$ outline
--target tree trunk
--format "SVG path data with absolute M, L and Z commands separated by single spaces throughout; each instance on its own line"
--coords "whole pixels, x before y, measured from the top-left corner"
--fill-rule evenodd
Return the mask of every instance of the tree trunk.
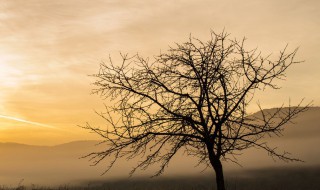
M 214 169 L 216 176 L 216 178 L 217 190 L 225 190 L 224 178 L 222 165 L 220 160 L 214 160 L 216 161 L 211 161 L 211 163 Z

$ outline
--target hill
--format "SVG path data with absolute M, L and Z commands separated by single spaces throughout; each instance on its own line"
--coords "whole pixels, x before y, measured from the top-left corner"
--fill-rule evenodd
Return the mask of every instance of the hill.
M 24 179 L 25 183 L 47 184 L 68 183 L 73 181 L 92 178 L 92 176 L 98 176 L 103 171 L 96 168 L 90 167 L 87 159 L 79 159 L 90 152 L 95 150 L 96 141 L 79 141 L 70 143 L 53 146 L 36 146 L 12 143 L 0 143 L 0 150 L 1 154 L 0 159 L 0 183 L 13 185 L 17 184 L 20 180 Z
M 132 167 L 139 159 L 120 161 L 110 172 L 103 176 L 104 167 L 109 161 L 107 157 L 105 162 L 97 166 L 91 167 L 88 158 L 79 159 L 92 151 L 103 150 L 104 144 L 97 145 L 98 141 L 77 141 L 68 143 L 52 146 L 37 146 L 12 143 L 0 143 L 0 185 L 17 185 L 23 178 L 25 184 L 53 185 L 56 184 L 70 184 L 92 180 L 105 181 L 128 177 L 128 173 Z M 284 132 L 284 136 L 265 139 L 280 150 L 285 150 L 293 154 L 292 156 L 297 157 L 305 161 L 304 163 L 285 163 L 278 161 L 276 162 L 263 151 L 255 149 L 251 149 L 244 151 L 242 155 L 238 157 L 239 164 L 242 164 L 243 168 L 231 163 L 225 163 L 225 169 L 228 171 L 238 171 L 277 167 L 311 167 L 320 165 L 320 150 L 317 146 L 320 142 L 320 107 L 312 107 L 294 120 L 294 124 L 288 124 Z M 165 176 L 176 176 L 199 175 L 203 167 L 194 168 L 197 162 L 194 158 L 179 154 L 174 159 L 165 173 Z M 150 170 L 143 174 L 150 175 Z M 141 176 L 142 172 L 136 175 Z M 207 172 L 212 172 L 209 168 Z

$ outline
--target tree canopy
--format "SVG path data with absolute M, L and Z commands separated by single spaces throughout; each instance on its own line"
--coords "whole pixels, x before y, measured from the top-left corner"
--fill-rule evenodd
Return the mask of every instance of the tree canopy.
M 236 161 L 233 156 L 239 151 L 252 147 L 258 147 L 264 149 L 272 155 L 283 160 L 290 161 L 299 160 L 290 157 L 285 153 L 276 152 L 274 148 L 269 146 L 261 139 L 267 135 L 280 134 L 286 124 L 299 113 L 306 110 L 308 106 L 290 106 L 286 109 L 278 108 L 273 112 L 267 112 L 260 108 L 260 116 L 251 116 L 247 109 L 256 91 L 268 89 L 278 89 L 277 80 L 285 80 L 285 72 L 291 65 L 299 62 L 294 59 L 298 49 L 288 52 L 286 47 L 280 52 L 277 58 L 271 59 L 271 56 L 264 56 L 256 49 L 246 51 L 245 40 L 230 39 L 226 32 L 218 33 L 211 32 L 211 38 L 205 42 L 192 37 L 186 42 L 170 47 L 168 51 L 157 56 L 153 59 L 144 58 L 138 54 L 131 56 L 122 53 L 122 63 L 113 63 L 112 59 L 107 63 L 101 63 L 99 73 L 94 75 L 96 88 L 94 92 L 111 102 L 106 105 L 106 112 L 100 115 L 108 122 L 106 128 L 98 128 L 88 124 L 85 128 L 92 130 L 104 138 L 106 149 L 100 152 L 95 152 L 89 155 L 96 164 L 107 157 L 112 157 L 108 170 L 121 157 L 129 158 L 145 155 L 132 171 L 132 174 L 138 168 L 144 169 L 153 164 L 161 164 L 155 175 L 161 174 L 174 155 L 181 149 L 188 155 L 197 157 L 200 163 L 213 168 L 216 173 L 217 186 L 219 190 L 224 189 L 224 180 L 221 160 L 229 160 Z

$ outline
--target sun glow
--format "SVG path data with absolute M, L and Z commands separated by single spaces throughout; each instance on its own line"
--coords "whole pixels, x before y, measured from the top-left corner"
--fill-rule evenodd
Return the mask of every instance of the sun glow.
M 12 65 L 12 62 L 16 60 L 17 58 L 16 56 L 7 54 L 8 53 L 2 52 L 0 50 L 0 77 L 1 83 L 0 87 L 13 87 L 18 86 L 19 82 L 19 77 L 16 77 L 20 75 L 21 75 L 21 71 L 16 68 L 15 69 Z

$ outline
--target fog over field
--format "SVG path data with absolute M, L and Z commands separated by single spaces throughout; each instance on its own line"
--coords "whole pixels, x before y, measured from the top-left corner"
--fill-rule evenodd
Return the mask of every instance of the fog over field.
M 129 171 L 139 159 L 128 160 L 120 160 L 110 172 L 101 176 L 109 159 L 96 166 L 91 166 L 88 158 L 79 159 L 92 151 L 103 150 L 103 144 L 97 145 L 100 141 L 75 141 L 69 143 L 53 146 L 36 146 L 11 143 L 0 143 L 0 185 L 16 185 L 22 180 L 25 185 L 35 184 L 51 186 L 55 185 L 66 184 L 72 185 L 97 182 L 101 183 L 120 180 L 136 180 L 138 184 L 141 177 L 150 177 L 156 166 L 152 167 L 146 171 L 138 171 L 133 177 L 129 179 Z M 284 131 L 284 136 L 265 139 L 273 145 L 279 147 L 279 150 L 285 150 L 291 153 L 293 157 L 299 158 L 306 162 L 301 162 L 285 163 L 278 160 L 274 160 L 261 150 L 251 149 L 244 151 L 242 155 L 238 157 L 238 162 L 243 166 L 241 167 L 231 162 L 225 162 L 226 176 L 227 179 L 236 179 L 246 177 L 250 178 L 254 176 L 268 176 L 274 171 L 279 175 L 284 171 L 283 175 L 297 175 L 302 172 L 305 176 L 311 172 L 319 172 L 320 160 L 319 161 L 320 153 L 318 146 L 320 142 L 319 136 L 320 132 L 319 121 L 320 107 L 312 107 L 294 120 L 294 124 L 289 124 Z M 157 179 L 167 179 L 176 180 L 180 177 L 199 178 L 208 180 L 208 174 L 212 174 L 211 167 L 202 173 L 203 167 L 194 168 L 197 162 L 194 158 L 184 155 L 181 151 L 172 161 L 163 176 Z

